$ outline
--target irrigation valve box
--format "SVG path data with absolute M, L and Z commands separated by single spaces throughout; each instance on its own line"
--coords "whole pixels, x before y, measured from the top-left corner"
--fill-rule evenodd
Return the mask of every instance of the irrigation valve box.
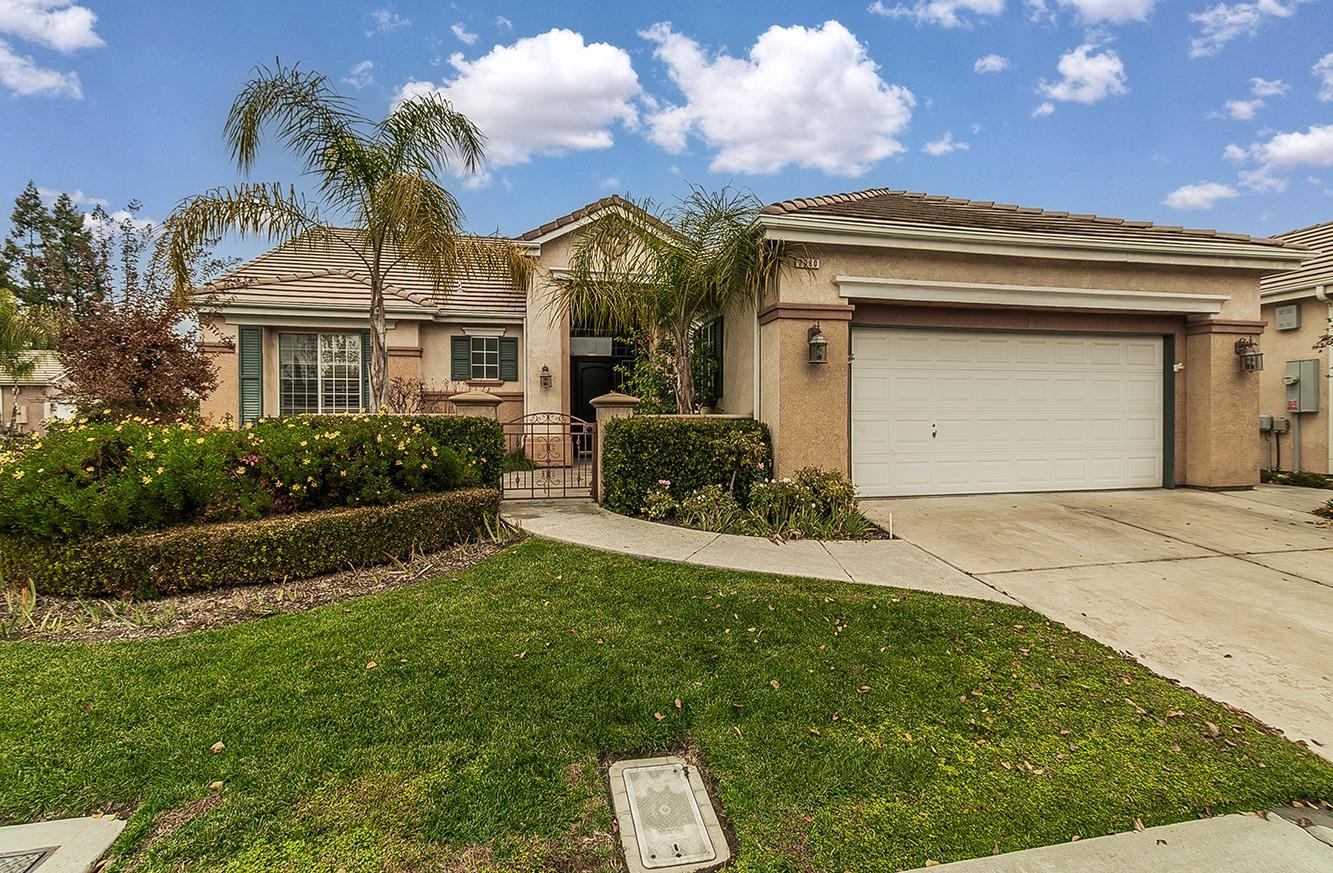
M 1319 360 L 1310 360 L 1287 361 L 1283 382 L 1285 387 L 1285 407 L 1288 412 L 1303 413 L 1314 413 L 1319 411 L 1318 397 L 1319 393 Z

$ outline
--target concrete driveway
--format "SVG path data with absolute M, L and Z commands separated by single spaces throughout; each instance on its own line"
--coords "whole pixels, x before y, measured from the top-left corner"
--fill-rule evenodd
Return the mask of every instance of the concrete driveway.
M 1333 530 L 1308 512 L 1333 492 L 1262 485 L 1252 492 L 1211 493 L 1194 489 L 863 500 L 864 511 L 884 522 L 892 512 L 894 533 L 950 565 L 1031 608 L 1131 656 L 1158 673 L 1251 714 L 1333 761 Z

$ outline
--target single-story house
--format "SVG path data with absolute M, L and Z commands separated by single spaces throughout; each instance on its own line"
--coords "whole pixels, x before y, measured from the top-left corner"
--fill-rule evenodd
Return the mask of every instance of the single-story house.
M 1299 266 L 1311 253 L 1293 242 L 890 190 L 873 190 L 773 203 L 760 216 L 770 238 L 798 244 L 803 260 L 753 301 L 712 326 L 721 371 L 718 411 L 758 417 L 771 427 L 780 474 L 809 465 L 848 471 L 865 496 L 1158 487 L 1186 484 L 1216 488 L 1248 487 L 1257 481 L 1259 378 L 1245 371 L 1235 342 L 1262 335 L 1259 279 Z M 389 375 L 422 380 L 437 396 L 480 387 L 502 398 L 501 419 L 541 411 L 591 418 L 589 400 L 617 386 L 613 367 L 629 354 L 619 343 L 551 315 L 552 288 L 566 272 L 573 235 L 605 209 L 635 207 L 611 196 L 516 237 L 540 265 L 528 288 L 494 277 L 475 277 L 438 296 L 408 263 L 389 273 Z M 221 385 L 203 409 L 217 418 L 356 409 L 363 405 L 367 285 L 353 255 L 310 251 L 282 245 L 237 269 L 202 321 L 221 372 Z
M 1328 347 L 1316 349 L 1316 343 L 1333 329 L 1333 221 L 1279 235 L 1280 239 L 1314 250 L 1318 254 L 1294 270 L 1261 279 L 1261 312 L 1267 327 L 1264 344 L 1265 363 L 1260 382 L 1260 414 L 1271 419 L 1264 421 L 1261 464 L 1270 469 L 1301 470 L 1326 474 L 1333 472 L 1333 415 L 1329 409 L 1333 364 Z
M 46 422 L 53 419 L 71 417 L 74 412 L 73 406 L 63 401 L 64 369 L 54 351 L 36 351 L 29 353 L 34 362 L 34 367 L 28 374 L 17 379 L 11 374 L 0 368 L 0 430 L 16 429 L 18 433 L 37 434 L 44 432 Z

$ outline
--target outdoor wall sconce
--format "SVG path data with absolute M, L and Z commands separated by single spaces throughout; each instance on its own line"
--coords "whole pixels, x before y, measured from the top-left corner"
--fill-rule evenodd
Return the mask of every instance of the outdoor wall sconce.
M 1259 351 L 1257 343 L 1253 338 L 1243 338 L 1236 341 L 1235 346 L 1235 352 L 1239 359 L 1241 373 L 1255 373 L 1263 370 L 1263 354 Z
M 552 375 L 548 366 L 544 365 L 542 366 L 539 376 L 539 382 L 542 390 L 549 390 L 552 385 Z
M 813 364 L 822 364 L 827 363 L 828 347 L 828 342 L 822 333 L 819 323 L 817 321 L 808 331 L 807 339 L 809 352 L 809 362 Z

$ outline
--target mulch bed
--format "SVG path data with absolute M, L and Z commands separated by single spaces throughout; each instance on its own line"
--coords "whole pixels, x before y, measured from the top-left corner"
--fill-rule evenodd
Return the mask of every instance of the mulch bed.
M 303 612 L 324 605 L 402 588 L 433 577 L 466 571 L 522 537 L 515 533 L 506 540 L 466 544 L 395 564 L 349 570 L 320 577 L 181 594 L 150 600 L 107 598 L 80 598 L 38 594 L 34 605 L 28 605 L 29 592 L 8 590 L 0 601 L 0 639 L 51 642 L 133 640 L 173 636 L 198 630 L 225 627 L 275 615 Z

